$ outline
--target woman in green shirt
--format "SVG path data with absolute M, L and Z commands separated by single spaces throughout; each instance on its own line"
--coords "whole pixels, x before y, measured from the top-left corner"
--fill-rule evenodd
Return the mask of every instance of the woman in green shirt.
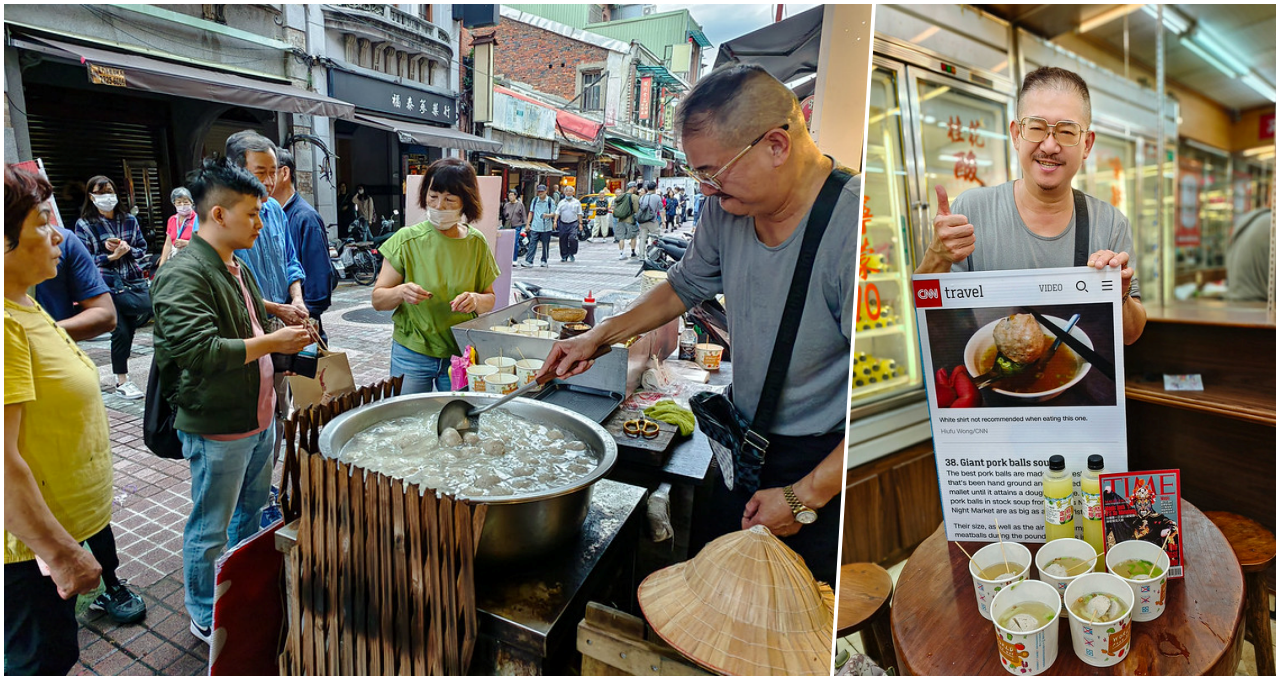
M 484 236 L 468 224 L 479 219 L 482 211 L 475 169 L 462 159 L 444 158 L 428 166 L 417 201 L 427 212 L 427 221 L 398 230 L 380 249 L 385 259 L 372 294 L 372 306 L 379 311 L 395 310 L 390 375 L 404 375 L 403 394 L 450 390 L 450 358 L 461 354 L 450 327 L 493 309 L 495 302 L 493 284 L 500 272 Z

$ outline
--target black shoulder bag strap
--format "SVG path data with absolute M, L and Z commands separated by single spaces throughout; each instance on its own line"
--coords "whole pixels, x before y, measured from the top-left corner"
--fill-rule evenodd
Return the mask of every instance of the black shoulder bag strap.
M 751 427 L 744 435 L 745 441 L 764 453 L 769 445 L 767 434 L 776 415 L 777 405 L 789 367 L 805 304 L 818 247 L 828 226 L 841 192 L 853 175 L 842 168 L 834 167 L 824 184 L 816 200 L 806 228 L 772 352 L 766 377 Z
M 1078 190 L 1073 189 L 1075 220 L 1075 235 L 1074 266 L 1079 267 L 1087 265 L 1089 256 L 1090 231 L 1087 206 L 1085 195 Z

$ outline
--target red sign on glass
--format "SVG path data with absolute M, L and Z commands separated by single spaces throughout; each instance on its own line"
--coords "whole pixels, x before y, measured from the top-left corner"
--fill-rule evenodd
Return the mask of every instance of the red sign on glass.
M 1270 140 L 1275 139 L 1275 132 L 1276 112 L 1271 112 L 1261 116 L 1259 126 L 1259 139 L 1264 140 Z
M 652 77 L 644 77 L 640 80 L 639 115 L 639 120 L 648 120 L 650 117 L 650 112 L 652 96 Z

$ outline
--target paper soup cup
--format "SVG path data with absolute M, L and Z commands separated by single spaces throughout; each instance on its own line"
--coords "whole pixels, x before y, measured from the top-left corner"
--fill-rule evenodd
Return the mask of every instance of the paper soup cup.
M 1077 656 L 1087 664 L 1097 667 L 1107 667 L 1117 664 L 1128 654 L 1131 635 L 1131 616 L 1134 599 L 1133 592 L 1125 581 L 1114 575 L 1106 573 L 1091 573 L 1078 578 L 1069 584 L 1064 594 L 1064 605 L 1067 609 L 1073 648 Z M 1111 621 L 1094 623 L 1081 618 L 1071 610 L 1071 603 L 1091 593 L 1106 593 L 1119 598 L 1125 607 L 1121 616 Z
M 711 371 L 719 368 L 724 347 L 717 344 L 711 343 L 700 343 L 695 345 L 695 357 L 697 364 L 706 370 Z
M 471 392 L 483 392 L 487 391 L 486 380 L 498 373 L 497 369 L 491 366 L 485 365 L 472 365 L 466 368 L 469 388 Z
M 1010 585 L 1028 578 L 1032 561 L 1030 551 L 1020 544 L 1009 542 L 988 544 L 973 554 L 973 559 L 968 563 L 973 582 L 978 608 L 983 617 L 991 620 L 990 606 L 997 593 Z M 979 576 L 980 571 L 997 564 L 1003 565 L 1006 558 L 1011 566 L 1022 566 L 1013 577 L 1000 580 L 992 580 L 984 579 Z M 1003 556 L 1001 549 L 1002 544 L 1004 548 Z
M 516 360 L 511 357 L 493 357 L 486 359 L 484 363 L 489 366 L 493 367 L 501 374 L 515 375 L 516 365 Z
M 517 389 L 518 378 L 514 375 L 505 373 L 499 373 L 489 377 L 486 381 L 488 392 L 501 395 L 509 394 Z
M 1094 548 L 1084 541 L 1072 538 L 1064 538 L 1048 542 L 1038 550 L 1035 561 L 1039 580 L 1055 587 L 1061 598 L 1069 584 L 1080 577 L 1093 572 L 1097 557 Z M 1086 561 L 1091 565 L 1087 568 L 1076 567 L 1070 576 L 1063 577 L 1055 576 L 1046 573 L 1045 568 L 1051 561 L 1061 557 L 1075 557 Z
M 543 367 L 544 361 L 540 359 L 522 359 L 516 363 L 516 373 L 519 385 L 523 386 L 531 382 L 533 382 L 539 372 Z M 533 390 L 537 391 L 538 387 Z
M 997 633 L 998 649 L 1003 667 L 1010 673 L 1016 675 L 1037 675 L 1052 666 L 1058 654 L 1059 630 L 1059 616 L 1062 606 L 1060 596 L 1053 586 L 1040 581 L 1026 580 L 1002 589 L 993 600 L 991 605 L 992 619 Z M 1016 631 L 1000 625 L 997 621 L 1013 606 L 1028 602 L 1039 602 L 1047 606 L 1054 614 L 1051 620 L 1042 622 L 1040 627 L 1030 631 Z
M 1125 581 L 1130 587 L 1134 596 L 1133 621 L 1144 622 L 1153 620 L 1159 617 L 1165 609 L 1167 596 L 1167 581 L 1171 558 L 1158 545 L 1142 540 L 1123 541 L 1106 552 L 1106 563 L 1108 571 Z M 1142 559 L 1155 563 L 1161 570 L 1160 576 L 1147 579 L 1129 579 L 1115 573 L 1115 565 L 1130 559 Z

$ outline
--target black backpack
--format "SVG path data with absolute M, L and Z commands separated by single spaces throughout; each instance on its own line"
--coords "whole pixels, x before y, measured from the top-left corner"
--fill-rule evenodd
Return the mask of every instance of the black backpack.
M 646 199 L 653 195 L 651 194 L 642 197 L 640 208 L 636 218 L 637 222 L 642 223 L 654 221 L 658 219 L 651 204 L 651 200 L 647 201 L 643 199 Z
M 175 426 L 176 412 L 162 392 L 159 368 L 154 353 L 147 384 L 144 406 L 143 434 L 146 447 L 159 457 L 170 459 L 184 459 L 181 442 Z

